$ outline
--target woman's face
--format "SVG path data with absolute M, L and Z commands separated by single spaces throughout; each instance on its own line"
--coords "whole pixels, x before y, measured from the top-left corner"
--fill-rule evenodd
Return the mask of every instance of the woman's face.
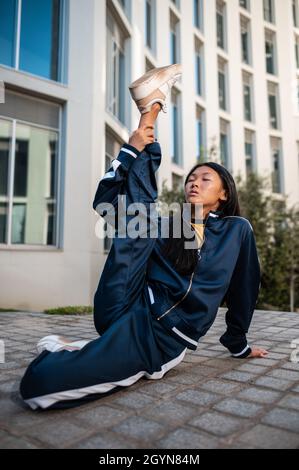
M 200 203 L 206 208 L 209 210 L 217 210 L 221 200 L 226 200 L 226 196 L 225 191 L 222 185 L 222 180 L 216 171 L 207 166 L 202 166 L 196 168 L 189 176 L 185 186 L 185 196 L 186 202 L 189 202 L 193 204 Z

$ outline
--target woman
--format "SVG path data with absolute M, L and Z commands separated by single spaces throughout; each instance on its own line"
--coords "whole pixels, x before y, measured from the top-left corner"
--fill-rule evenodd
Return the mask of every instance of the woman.
M 20 385 L 20 392 L 25 402 L 33 409 L 68 408 L 93 400 L 133 384 L 142 377 L 149 379 L 160 379 L 183 359 L 187 349 L 196 350 L 199 340 L 208 330 L 215 319 L 218 308 L 225 298 L 228 308 L 226 315 L 227 330 L 219 339 L 235 358 L 264 357 L 268 352 L 259 348 L 250 348 L 245 338 L 256 303 L 260 284 L 260 269 L 252 227 L 247 219 L 240 217 L 237 194 L 233 178 L 225 168 L 213 162 L 193 166 L 185 180 L 185 201 L 191 203 L 193 220 L 188 221 L 183 210 L 167 221 L 182 221 L 180 237 L 175 239 L 172 223 L 169 237 L 162 237 L 161 232 L 163 218 L 158 218 L 158 234 L 153 237 L 150 232 L 151 223 L 146 225 L 145 237 L 118 236 L 120 227 L 116 227 L 116 233 L 94 296 L 94 323 L 99 336 L 96 340 L 70 342 L 58 336 L 48 336 L 39 341 L 37 347 L 39 354 L 27 368 Z M 157 200 L 156 172 L 161 162 L 161 147 L 154 139 L 154 124 L 161 109 L 166 110 L 166 97 L 181 72 L 179 63 L 152 70 L 130 85 L 130 92 L 141 113 L 139 128 L 130 135 L 129 143 L 123 144 L 118 156 L 112 162 L 111 167 L 99 183 L 92 206 L 104 218 L 112 207 L 119 215 L 121 204 L 125 201 L 123 208 L 128 209 L 131 204 L 140 204 L 145 207 L 147 220 L 150 207 Z M 193 248 L 186 248 L 187 237 L 183 228 L 189 225 L 193 230 Z M 203 225 L 195 219 L 197 203 L 203 206 Z M 127 211 L 125 218 L 127 228 L 137 214 Z

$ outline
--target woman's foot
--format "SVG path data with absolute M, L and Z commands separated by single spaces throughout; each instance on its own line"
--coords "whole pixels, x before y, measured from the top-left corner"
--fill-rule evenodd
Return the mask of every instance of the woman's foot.
M 164 113 L 167 113 L 166 99 L 173 85 L 182 75 L 182 68 L 181 64 L 173 64 L 168 66 L 153 68 L 129 85 L 129 90 L 133 99 L 135 102 L 141 114 L 149 113 L 153 104 L 156 103 L 160 103 Z
M 72 342 L 61 336 L 55 335 L 51 335 L 43 337 L 37 344 L 36 348 L 39 354 L 44 350 L 49 350 L 47 351 L 54 352 L 59 351 L 64 349 L 70 351 L 75 350 L 79 350 L 86 345 L 90 341 L 84 340 L 74 341 Z

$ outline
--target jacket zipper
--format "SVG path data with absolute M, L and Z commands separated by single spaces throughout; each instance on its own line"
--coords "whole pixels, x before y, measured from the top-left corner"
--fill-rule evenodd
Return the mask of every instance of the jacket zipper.
M 188 294 L 191 288 L 194 274 L 197 267 L 197 265 L 191 275 L 189 284 L 188 288 L 183 297 L 179 300 L 172 306 L 161 315 L 155 319 L 159 320 L 167 314 L 174 308 L 182 302 Z M 205 235 L 204 238 L 203 242 L 201 246 L 198 250 L 198 253 L 200 253 L 200 251 L 203 245 L 205 240 Z M 205 228 L 207 221 L 205 222 L 203 234 L 204 235 Z M 207 218 L 208 219 L 209 215 Z

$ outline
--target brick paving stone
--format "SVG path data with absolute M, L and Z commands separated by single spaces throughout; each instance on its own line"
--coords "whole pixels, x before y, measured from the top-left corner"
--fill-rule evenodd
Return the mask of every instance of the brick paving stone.
M 206 406 L 208 406 L 218 401 L 222 398 L 221 395 L 208 392 L 193 390 L 195 389 L 188 389 L 190 390 L 185 390 L 185 391 L 178 394 L 176 398 L 179 400 L 181 400 L 192 403 L 195 405 Z
M 231 434 L 239 430 L 243 426 L 243 422 L 238 419 L 234 417 L 230 417 L 226 415 L 211 411 L 203 414 L 197 418 L 190 421 L 190 424 L 195 427 L 202 429 L 207 432 L 220 436 L 226 436 Z
M 299 412 L 292 411 L 285 409 L 279 408 L 275 408 L 265 415 L 262 419 L 263 423 L 282 428 L 298 433 L 299 433 Z
M 237 396 L 238 398 L 251 400 L 252 401 L 265 404 L 268 404 L 278 400 L 281 396 L 281 393 L 276 391 L 256 387 L 252 387 L 241 391 Z
M 267 376 L 275 377 L 276 378 L 283 379 L 291 381 L 298 381 L 299 379 L 299 372 L 285 369 L 276 369 L 267 373 Z
M 148 406 L 152 404 L 155 398 L 136 391 L 127 390 L 125 391 L 120 391 L 118 395 L 115 395 L 114 399 L 114 403 L 122 406 L 123 407 L 135 408 L 136 409 L 142 408 Z
M 49 423 L 45 422 L 41 424 L 37 424 L 32 427 L 27 427 L 27 432 L 30 437 L 35 439 L 39 441 L 49 448 L 62 448 L 67 446 L 72 445 L 73 441 L 81 439 L 91 434 L 90 429 L 88 425 L 84 427 L 81 424 L 79 425 L 63 419 L 62 418 L 59 420 L 57 419 Z
M 214 405 L 213 408 L 221 412 L 225 412 L 230 414 L 248 418 L 253 417 L 260 413 L 263 408 L 262 406 L 253 403 L 247 402 L 238 399 L 228 398 Z
M 215 379 L 213 380 L 209 380 L 209 381 L 202 384 L 201 387 L 202 388 L 211 392 L 215 392 L 223 394 L 230 394 L 240 389 L 240 384 L 239 384 L 235 382 L 227 382 L 223 380 L 219 380 Z
M 118 448 L 181 448 L 295 448 L 299 447 L 298 436 L 299 364 L 290 362 L 291 340 L 299 336 L 299 315 L 291 312 L 272 312 L 256 310 L 248 336 L 249 343 L 269 349 L 269 355 L 264 358 L 236 359 L 218 342 L 223 330 L 225 308 L 220 313 L 209 332 L 202 338 L 196 351 L 188 351 L 183 361 L 158 381 L 142 379 L 117 393 L 75 408 L 60 410 L 32 411 L 20 398 L 18 389 L 20 380 L 26 367 L 36 354 L 36 343 L 40 338 L 49 334 L 61 334 L 72 339 L 95 339 L 97 335 L 90 317 L 52 316 L 41 313 L 27 312 L 0 314 L 0 327 L 6 348 L 6 362 L 0 366 L 0 448 L 97 448 L 101 449 Z
M 255 384 L 260 386 L 267 387 L 279 390 L 287 390 L 292 384 L 291 382 L 284 380 L 268 376 L 258 378 L 255 382 Z
M 221 378 L 230 380 L 234 380 L 240 382 L 248 382 L 256 378 L 255 374 L 244 372 L 232 371 L 221 375 Z
M 290 408 L 299 411 L 299 396 L 295 394 L 288 394 L 282 398 L 277 404 L 278 406 L 283 407 Z
M 167 449 L 212 449 L 217 448 L 218 444 L 217 439 L 211 435 L 205 434 L 188 429 L 182 428 L 178 428 L 167 435 L 156 443 L 156 448 Z
M 252 444 L 253 448 L 276 449 L 291 449 L 299 447 L 299 435 L 283 430 L 264 425 L 257 425 L 247 432 L 246 432 L 239 437 L 239 440 L 249 444 Z
M 112 429 L 116 433 L 126 437 L 131 437 L 137 439 L 146 440 L 157 439 L 165 433 L 165 427 L 158 423 L 154 421 L 137 416 L 134 416 L 127 419 Z
M 189 419 L 193 416 L 198 414 L 202 411 L 198 406 L 196 410 L 193 406 L 188 406 L 176 400 L 172 401 L 169 400 L 161 403 L 160 405 L 154 407 L 154 409 L 150 408 L 142 412 L 142 417 L 148 418 L 160 422 L 163 424 L 166 422 L 172 425 L 179 425 Z

